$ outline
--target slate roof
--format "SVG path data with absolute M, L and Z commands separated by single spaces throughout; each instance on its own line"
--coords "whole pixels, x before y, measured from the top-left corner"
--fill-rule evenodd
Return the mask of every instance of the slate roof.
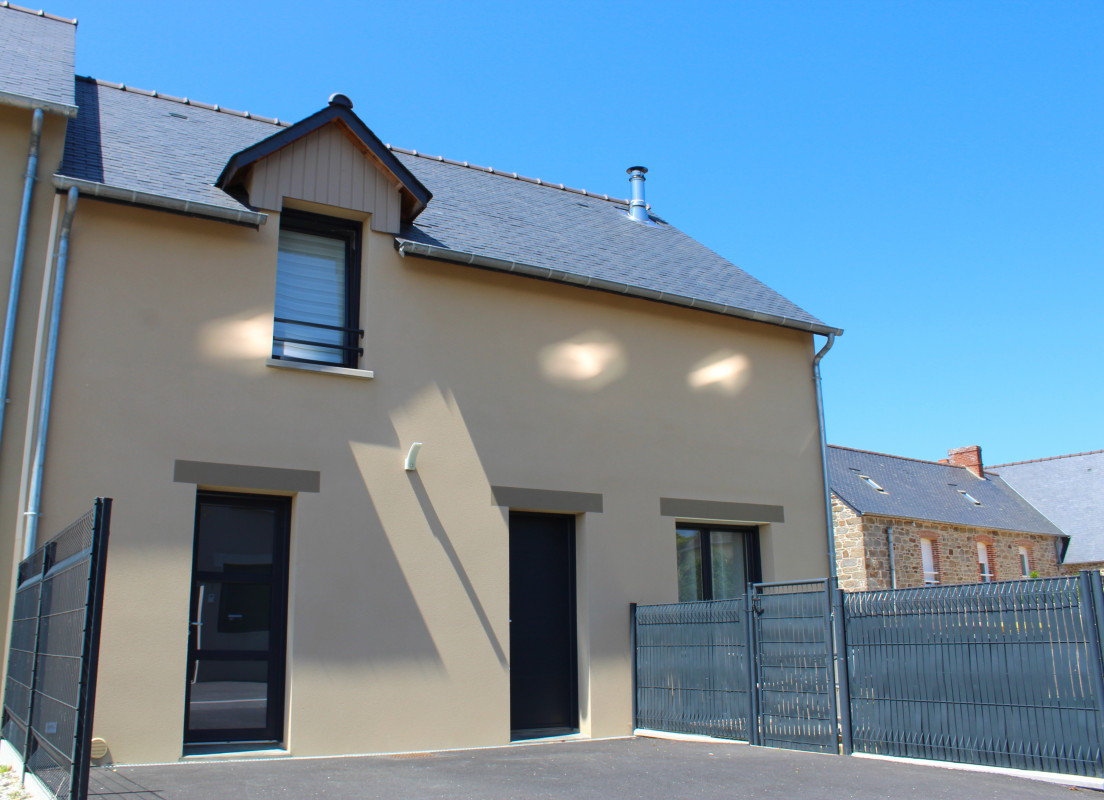
M 1 2 L 0 7 L 0 51 L 3 55 L 0 71 L 0 91 L 39 101 L 68 106 L 74 106 L 73 86 L 76 22 Z
M 627 293 L 730 313 L 727 309 L 746 311 L 746 316 L 805 330 L 839 333 L 726 260 L 654 215 L 655 226 L 634 222 L 626 218 L 627 202 L 445 159 L 417 155 L 412 151 L 390 148 L 397 158 L 434 196 L 423 212 L 403 229 L 398 239 L 559 272 L 563 282 L 599 288 L 621 285 Z M 232 156 L 287 127 L 284 122 L 82 77 L 76 81 L 76 99 L 81 111 L 69 127 L 61 176 L 241 213 L 251 209 L 214 185 Z
M 796 322 L 819 326 L 823 323 L 719 255 L 654 215 L 652 227 L 627 218 L 627 202 L 533 182 L 503 173 L 393 148 L 403 163 L 432 191 L 434 198 L 425 211 L 401 231 L 399 239 L 429 244 L 455 251 L 526 264 L 579 277 L 644 289 L 661 295 L 708 300 L 718 304 L 765 313 Z
M 1019 495 L 997 475 L 986 470 L 984 479 L 975 477 L 966 468 L 829 445 L 828 450 L 829 480 L 832 492 L 860 514 L 871 514 L 1009 531 L 1055 535 L 1062 535 L 1063 531 Z M 880 492 L 861 477 L 869 477 L 885 491 Z M 963 490 L 981 503 L 976 505 L 963 495 Z
M 1003 480 L 1071 537 L 1064 559 L 1064 563 L 1083 563 L 1104 561 L 1104 449 L 1091 452 L 1002 465 L 991 467 Z
M 88 78 L 77 78 L 75 84 L 79 115 L 68 125 L 64 157 L 58 174 L 106 185 L 235 210 L 249 211 L 248 207 L 213 185 L 231 155 L 279 131 L 278 121 L 177 98 L 171 98 Z

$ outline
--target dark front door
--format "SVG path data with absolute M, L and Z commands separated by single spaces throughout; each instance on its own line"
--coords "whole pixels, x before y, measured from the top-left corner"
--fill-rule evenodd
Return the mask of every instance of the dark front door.
M 201 492 L 197 496 L 186 692 L 185 743 L 281 740 L 283 725 L 290 498 Z
M 514 738 L 530 738 L 574 731 L 578 729 L 575 580 L 575 541 L 574 518 L 570 516 L 513 512 L 510 516 L 510 604 L 511 726 Z

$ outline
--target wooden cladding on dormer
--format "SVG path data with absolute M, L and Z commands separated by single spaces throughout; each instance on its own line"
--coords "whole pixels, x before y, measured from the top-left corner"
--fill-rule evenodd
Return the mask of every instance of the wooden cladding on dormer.
M 378 167 L 373 156 L 357 146 L 340 125 L 331 123 L 320 128 L 255 162 L 245 183 L 251 205 L 257 208 L 279 210 L 285 197 L 371 214 L 371 226 L 374 231 L 398 234 L 401 223 L 401 197 L 399 183 Z

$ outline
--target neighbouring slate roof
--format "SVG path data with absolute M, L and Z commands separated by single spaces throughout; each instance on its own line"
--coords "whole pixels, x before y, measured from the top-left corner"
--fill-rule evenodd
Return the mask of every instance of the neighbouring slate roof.
M 70 106 L 74 105 L 73 88 L 76 25 L 74 21 L 11 5 L 0 2 L 0 50 L 3 65 L 0 69 L 0 91 L 42 101 Z
M 860 514 L 871 514 L 1010 531 L 1056 535 L 1063 533 L 1059 528 L 1014 491 L 998 475 L 985 471 L 986 479 L 975 477 L 966 468 L 834 446 L 828 446 L 829 480 L 832 492 Z M 864 475 L 884 489 L 881 493 L 864 480 Z M 963 490 L 981 503 L 977 506 L 959 492 Z
M 766 321 L 819 332 L 835 331 L 725 259 L 655 216 L 656 226 L 634 222 L 626 217 L 627 202 L 448 160 L 421 156 L 393 147 L 396 157 L 433 196 L 425 210 L 401 231 L 400 239 L 564 273 L 574 285 L 622 284 L 660 301 L 670 296 L 726 306 L 773 318 Z M 82 77 L 76 81 L 77 118 L 70 124 L 60 176 L 237 211 L 250 210 L 214 184 L 232 156 L 280 131 L 287 123 Z
M 1065 563 L 1080 563 L 1104 561 L 1104 450 L 1002 465 L 991 467 L 1001 478 L 1070 537 L 1070 542 L 1064 558 Z

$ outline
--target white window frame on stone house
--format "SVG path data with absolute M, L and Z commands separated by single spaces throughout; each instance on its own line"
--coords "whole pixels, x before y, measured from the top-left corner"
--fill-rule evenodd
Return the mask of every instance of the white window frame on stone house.
M 1020 565 L 1021 577 L 1025 579 L 1031 577 L 1031 569 L 1030 554 L 1028 548 L 1023 545 L 1017 545 L 1017 551 Z
M 939 575 L 936 569 L 935 563 L 934 540 L 927 538 L 920 538 L 923 579 L 924 585 L 937 585 L 939 582 Z
M 994 576 L 990 559 L 989 546 L 984 542 L 978 541 L 976 544 L 979 578 L 980 582 L 993 582 Z

